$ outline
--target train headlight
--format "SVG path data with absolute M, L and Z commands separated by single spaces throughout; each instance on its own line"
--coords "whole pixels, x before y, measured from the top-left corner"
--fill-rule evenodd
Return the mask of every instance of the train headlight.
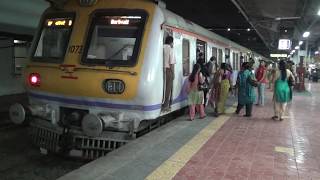
M 29 83 L 31 86 L 35 86 L 36 87 L 40 86 L 41 81 L 40 74 L 36 73 L 31 73 L 29 76 Z
M 95 137 L 99 136 L 102 132 L 104 127 L 103 128 L 103 123 L 101 119 L 96 115 L 92 114 L 86 114 L 83 119 L 81 124 L 83 132 L 88 136 Z
M 122 94 L 124 92 L 125 88 L 125 84 L 122 80 L 112 79 L 108 79 L 104 81 L 103 86 L 104 89 L 107 93 L 112 94 Z

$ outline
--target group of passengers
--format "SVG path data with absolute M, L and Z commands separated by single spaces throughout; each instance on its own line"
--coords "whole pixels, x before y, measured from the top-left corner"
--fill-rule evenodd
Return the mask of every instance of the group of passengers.
M 216 117 L 226 112 L 225 111 L 226 102 L 231 91 L 238 96 L 238 105 L 235 113 L 239 114 L 244 106 L 245 108 L 245 117 L 251 117 L 253 104 L 256 102 L 256 106 L 264 106 L 265 102 L 265 91 L 266 85 L 269 81 L 269 88 L 272 88 L 273 92 L 274 112 L 273 120 L 283 120 L 283 118 L 287 103 L 292 100 L 292 86 L 294 82 L 294 77 L 292 73 L 287 67 L 286 62 L 282 60 L 280 62 L 277 69 L 275 65 L 271 70 L 267 70 L 267 64 L 264 60 L 260 60 L 260 65 L 255 71 L 253 70 L 254 60 L 252 59 L 248 62 L 244 62 L 243 56 L 240 57 L 240 62 L 242 62 L 240 71 L 238 73 L 234 73 L 230 64 L 224 63 L 218 65 L 216 57 L 212 56 L 207 64 L 203 55 L 201 52 L 197 56 L 197 61 L 193 67 L 192 72 L 189 76 L 186 90 L 188 95 L 189 114 L 190 120 L 194 120 L 197 111 L 199 113 L 201 119 L 206 117 L 205 107 L 208 103 L 214 110 L 214 114 Z M 166 78 L 166 96 L 172 93 L 167 92 L 172 90 L 172 80 L 174 76 L 174 67 L 175 61 L 173 53 L 173 38 L 168 35 L 164 47 L 164 53 Z M 165 98 L 163 109 L 168 110 L 170 104 L 168 100 L 170 98 Z M 256 100 L 256 90 L 258 95 L 257 102 Z M 238 78 L 232 78 L 234 74 Z
M 256 102 L 257 106 L 265 106 L 265 92 L 266 84 L 270 81 L 273 86 L 274 115 L 272 119 L 282 121 L 285 112 L 287 103 L 292 100 L 292 89 L 291 87 L 294 81 L 294 77 L 291 71 L 287 69 L 286 62 L 282 60 L 279 63 L 278 69 L 273 69 L 270 74 L 267 68 L 265 60 L 260 60 L 260 66 L 253 72 L 253 61 L 242 63 L 240 72 L 237 73 L 237 78 L 234 86 L 231 78 L 233 73 L 230 64 L 222 63 L 219 67 L 214 56 L 210 60 L 205 66 L 198 62 L 194 65 L 193 70 L 189 78 L 188 94 L 189 114 L 191 120 L 195 119 L 195 109 L 200 113 L 200 118 L 205 118 L 204 106 L 208 103 L 213 107 L 215 116 L 219 116 L 225 112 L 226 101 L 229 95 L 229 92 L 236 91 L 238 98 L 238 105 L 235 113 L 239 114 L 242 108 L 245 107 L 245 117 L 251 117 L 253 104 Z M 208 100 L 205 98 L 208 91 Z M 205 70 L 200 70 L 203 68 L 208 68 Z M 203 88 L 201 87 L 209 87 L 209 89 Z M 242 62 L 244 57 L 240 58 Z M 256 100 L 256 91 L 258 96 Z M 206 83 L 209 85 L 204 86 Z

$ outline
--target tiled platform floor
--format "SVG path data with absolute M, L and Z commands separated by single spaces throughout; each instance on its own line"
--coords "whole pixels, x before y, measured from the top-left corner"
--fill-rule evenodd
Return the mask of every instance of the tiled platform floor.
M 296 93 L 293 101 L 288 108 L 288 116 L 283 122 L 270 120 L 273 115 L 271 97 L 271 92 L 267 92 L 267 104 L 263 107 L 254 107 L 253 117 L 250 119 L 235 115 L 223 125 L 191 159 L 187 163 L 174 177 L 175 180 L 192 180 L 197 179 L 202 180 L 206 179 L 211 180 L 230 179 L 240 180 L 244 179 L 255 180 L 295 180 L 299 179 L 304 180 L 320 180 L 320 98 L 320 84 L 307 84 L 306 86 L 311 93 Z

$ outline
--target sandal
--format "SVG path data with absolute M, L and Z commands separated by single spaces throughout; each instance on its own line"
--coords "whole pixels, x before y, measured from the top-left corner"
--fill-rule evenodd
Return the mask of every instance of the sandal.
M 273 120 L 277 120 L 278 118 L 278 116 L 273 116 L 272 118 Z
M 205 116 L 199 118 L 202 119 L 206 118 L 206 114 Z

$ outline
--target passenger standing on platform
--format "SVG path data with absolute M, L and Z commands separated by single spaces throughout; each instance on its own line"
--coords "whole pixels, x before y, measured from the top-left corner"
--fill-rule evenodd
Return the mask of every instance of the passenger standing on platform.
M 267 82 L 266 75 L 267 77 L 267 73 L 266 64 L 264 60 L 260 60 L 260 65 L 257 70 L 256 73 L 256 79 L 258 82 L 258 100 L 256 105 L 259 105 L 264 106 L 265 102 L 265 87 Z
M 200 113 L 200 119 L 205 118 L 206 115 L 204 111 L 204 95 L 202 90 L 199 90 L 199 84 L 204 82 L 204 77 L 201 72 L 200 73 L 201 68 L 199 64 L 194 64 L 192 72 L 188 79 L 189 81 L 187 90 L 188 94 L 189 115 L 191 121 L 194 120 L 196 112 L 196 111 Z
M 220 69 L 220 74 L 221 78 L 220 89 L 218 105 L 217 109 L 218 115 L 223 114 L 225 111 L 225 104 L 228 97 L 229 92 L 231 85 L 231 73 L 228 69 L 228 65 L 226 63 L 222 63 Z
M 271 90 L 273 90 L 273 83 L 275 80 L 274 79 L 277 68 L 277 64 L 275 62 L 274 64 L 273 62 L 272 67 L 270 71 L 270 76 L 269 85 Z
M 219 99 L 221 86 L 221 77 L 220 70 L 217 63 L 215 63 L 213 79 L 212 80 L 210 88 L 211 88 L 211 94 L 210 92 L 209 102 L 212 107 L 214 110 L 214 116 L 218 117 L 218 110 L 217 110 Z
M 285 61 L 281 60 L 279 63 L 279 70 L 276 70 L 274 78 L 274 93 L 273 97 L 274 105 L 274 116 L 271 118 L 274 120 L 278 120 L 282 121 L 283 120 L 283 116 L 286 110 L 287 103 L 291 101 L 293 99 L 292 98 L 290 94 L 290 88 L 288 84 L 288 79 L 292 77 L 294 81 L 294 77 L 290 70 L 287 69 Z
M 239 114 L 241 110 L 245 105 L 246 107 L 246 112 L 244 116 L 247 117 L 251 117 L 252 115 L 252 106 L 255 100 L 255 93 L 254 86 L 257 86 L 258 84 L 252 72 L 251 71 L 250 63 L 246 62 L 245 61 L 242 65 L 241 69 L 242 69 L 239 73 L 237 80 L 238 94 L 238 105 L 235 113 L 238 114 Z
M 173 86 L 174 74 L 174 66 L 176 63 L 175 56 L 174 58 L 173 43 L 173 38 L 172 36 L 168 36 L 165 41 L 165 44 L 163 48 L 164 66 L 164 71 L 166 79 L 165 82 L 165 97 L 164 102 L 162 108 L 163 111 L 169 111 L 171 110 L 170 103 L 171 95 Z
M 209 75 L 208 79 L 209 83 L 209 87 L 213 86 L 212 85 L 212 83 L 214 76 L 214 75 L 216 71 L 216 57 L 212 56 L 209 61 L 209 62 L 206 63 L 206 67 Z
M 204 54 L 200 52 L 199 55 L 198 59 L 197 60 L 197 64 L 201 65 L 200 66 L 201 71 L 200 69 L 201 74 L 204 76 L 204 82 L 200 84 L 199 90 L 200 88 L 203 91 L 204 95 L 204 105 L 205 107 L 208 97 L 207 99 L 207 95 L 209 91 L 209 81 L 208 79 L 210 75 L 207 68 L 205 63 Z
M 270 64 L 267 66 L 267 77 L 268 85 L 267 89 L 271 89 L 272 79 L 272 66 L 274 65 Z

